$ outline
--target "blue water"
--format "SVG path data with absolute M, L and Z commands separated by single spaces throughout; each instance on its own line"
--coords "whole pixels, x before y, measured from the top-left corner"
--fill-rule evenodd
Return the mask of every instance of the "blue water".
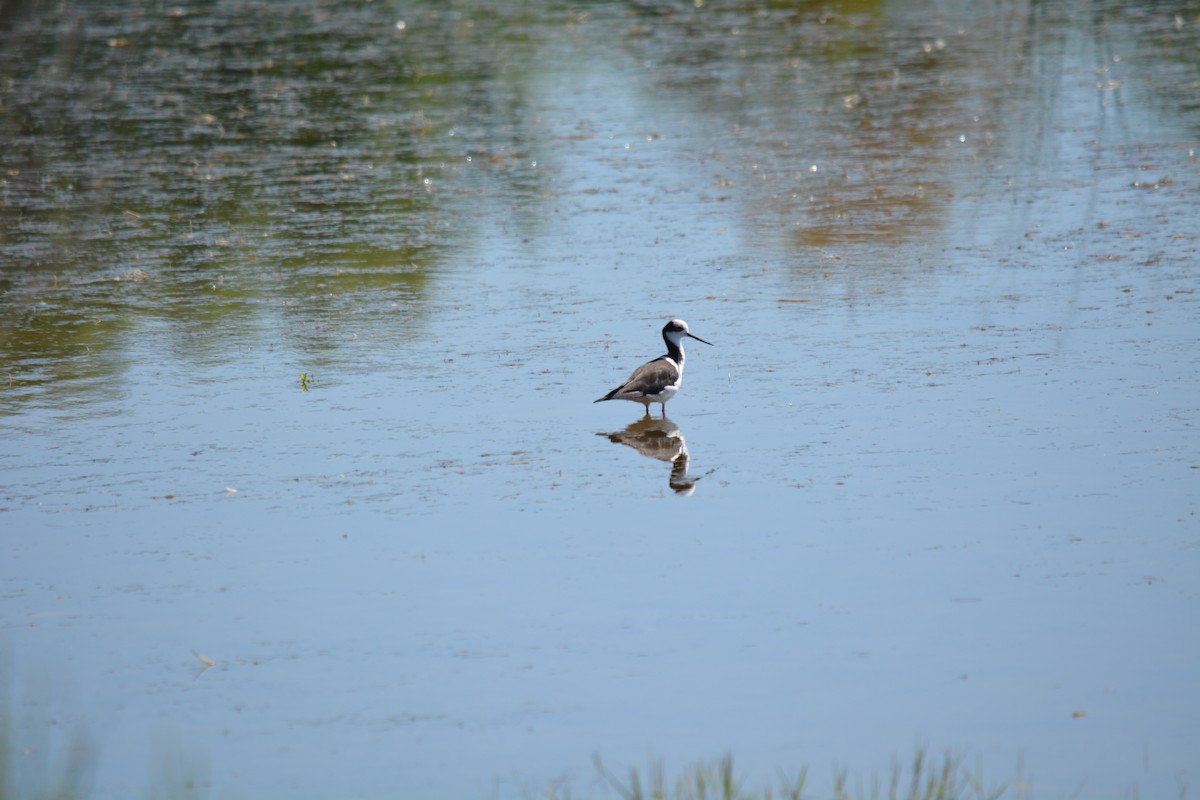
M 238 105 L 208 86 L 181 140 L 90 144 L 107 160 L 151 154 L 173 177 L 165 183 L 122 170 L 107 200 L 86 154 L 36 166 L 9 160 L 4 244 L 4 387 L 0 391 L 0 625 L 16 781 L 52 783 L 72 734 L 88 743 L 82 795 L 264 797 L 520 795 L 565 778 L 576 794 L 596 794 L 592 754 L 618 769 L 663 759 L 669 772 L 729 751 L 750 788 L 808 764 L 814 796 L 829 793 L 835 765 L 867 780 L 922 747 L 951 751 L 1017 796 L 1159 797 L 1196 784 L 1198 686 L 1197 351 L 1196 107 L 1175 103 L 1196 67 L 1178 52 L 1192 25 L 1137 6 L 1097 20 L 1057 4 L 976 18 L 972 9 L 869 5 L 837 14 L 700 5 L 658 16 L 615 5 L 584 11 L 383 10 L 285 15 L 287 35 L 238 66 Z M 668 406 L 669 430 L 687 445 L 687 468 L 609 440 L 642 417 L 640 404 L 591 402 L 662 348 L 660 328 L 672 316 L 715 345 L 689 347 L 684 389 Z M 89 17 L 83 39 L 107 56 L 131 59 L 156 17 L 121 24 Z M 215 6 L 168 23 L 221 40 L 261 29 Z M 169 69 L 142 50 L 127 91 L 162 105 Z M 311 123 L 323 85 L 341 105 L 337 146 Z M 34 153 L 69 147 L 46 130 L 21 141 Z M 4 106 L 42 108 L 21 82 L 7 89 Z M 185 175 L 188 136 L 206 147 L 199 173 Z M 207 81 L 223 73 L 181 44 Z M 304 73 L 309 46 L 330 60 Z M 389 157 L 403 130 L 412 152 Z

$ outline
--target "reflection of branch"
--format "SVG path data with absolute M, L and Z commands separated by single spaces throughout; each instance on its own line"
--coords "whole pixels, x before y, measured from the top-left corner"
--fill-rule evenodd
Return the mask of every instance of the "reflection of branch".
M 211 659 L 199 653 L 193 649 L 192 651 L 194 656 L 205 666 L 195 675 L 193 680 L 197 680 L 209 670 L 215 666 L 215 662 Z

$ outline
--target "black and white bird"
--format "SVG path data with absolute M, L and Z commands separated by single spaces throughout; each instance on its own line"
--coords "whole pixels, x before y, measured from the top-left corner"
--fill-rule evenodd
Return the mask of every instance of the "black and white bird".
M 662 335 L 667 347 L 667 353 L 637 368 L 625 382 L 594 402 L 618 399 L 640 402 L 645 406 L 646 416 L 650 415 L 649 408 L 652 403 L 659 403 L 665 418 L 665 403 L 675 395 L 682 384 L 685 360 L 685 355 L 682 343 L 684 338 L 692 338 L 711 346 L 708 342 L 690 333 L 687 323 L 678 319 L 672 319 L 663 328 Z

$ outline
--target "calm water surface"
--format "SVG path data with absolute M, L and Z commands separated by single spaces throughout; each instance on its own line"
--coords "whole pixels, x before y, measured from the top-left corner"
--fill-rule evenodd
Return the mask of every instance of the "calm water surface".
M 1166 797 L 1200 785 L 1200 491 L 1200 225 L 1200 4 L 1135 3 L 260 3 L 235 1 L 182 4 L 7 4 L 0 33 L 0 665 L 14 797 L 70 779 L 85 797 L 519 796 L 564 778 L 576 794 L 595 794 L 593 752 L 619 770 L 662 757 L 669 772 L 728 751 L 752 788 L 808 764 L 813 796 L 828 794 L 836 767 L 867 781 L 921 746 L 954 752 L 1013 797 Z M 663 421 L 642 422 L 640 405 L 590 403 L 662 348 L 659 329 L 675 315 L 716 347 L 689 347 L 687 382 Z

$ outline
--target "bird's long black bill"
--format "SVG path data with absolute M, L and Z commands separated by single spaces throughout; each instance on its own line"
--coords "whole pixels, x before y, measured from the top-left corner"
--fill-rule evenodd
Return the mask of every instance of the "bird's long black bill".
M 695 339 L 710 346 L 716 346 L 711 344 L 712 343 L 690 333 L 686 334 L 691 338 Z

